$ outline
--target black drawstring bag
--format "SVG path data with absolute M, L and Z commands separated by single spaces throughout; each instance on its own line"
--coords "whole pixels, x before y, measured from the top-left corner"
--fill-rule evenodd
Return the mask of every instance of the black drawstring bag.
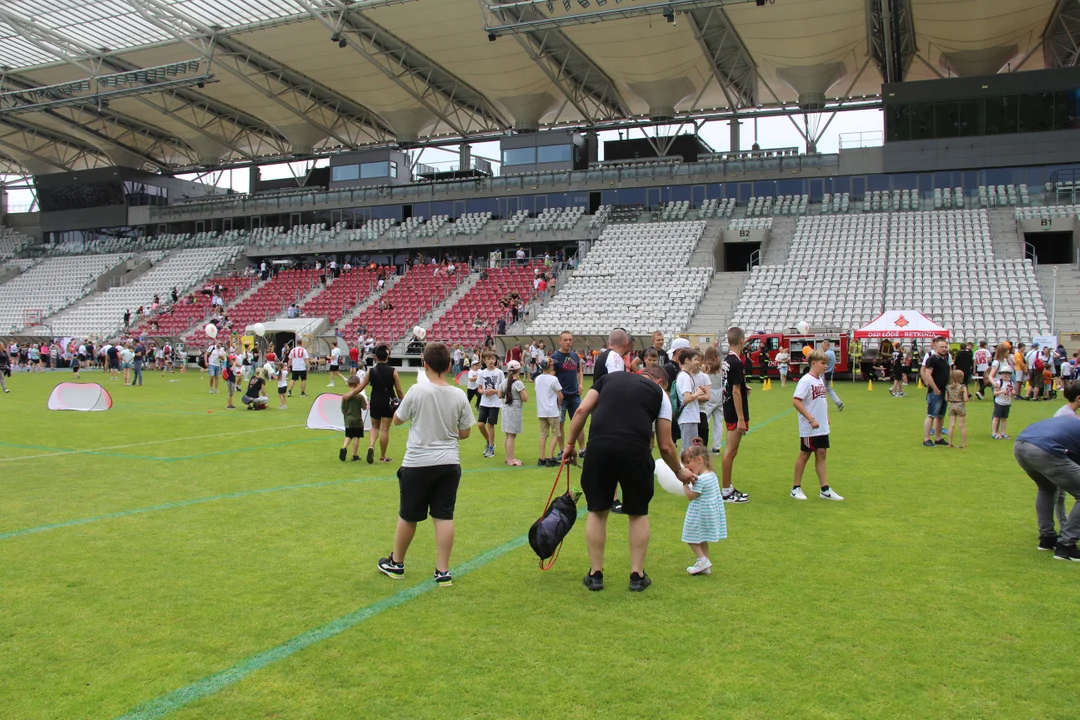
M 546 570 L 553 566 L 558 556 L 563 540 L 575 524 L 577 517 L 577 500 L 580 496 L 580 491 L 572 492 L 570 488 L 569 466 L 564 461 L 556 478 L 543 515 L 533 523 L 528 532 L 529 544 L 540 559 L 540 569 Z M 566 471 L 566 493 L 554 498 L 555 490 L 558 486 L 564 467 Z

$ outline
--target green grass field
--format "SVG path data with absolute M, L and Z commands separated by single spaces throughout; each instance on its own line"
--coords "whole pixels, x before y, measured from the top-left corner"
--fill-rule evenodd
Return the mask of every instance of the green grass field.
M 989 403 L 971 404 L 968 449 L 921 448 L 922 396 L 893 400 L 884 386 L 838 384 L 847 409 L 832 413 L 831 481 L 846 502 L 792 501 L 788 496 L 797 440 L 789 387 L 751 395 L 752 427 L 736 466 L 736 486 L 752 495 L 749 505 L 728 507 L 730 538 L 715 547 L 713 576 L 689 577 L 690 552 L 679 540 L 686 499 L 658 492 L 651 512 L 653 536 L 646 566 L 655 583 L 645 594 L 628 593 L 625 518 L 610 518 L 605 592 L 588 593 L 580 582 L 587 568 L 583 522 L 572 531 L 553 570 L 541 573 L 524 537 L 546 498 L 556 471 L 536 468 L 536 418 L 531 404 L 517 454 L 525 468 L 484 459 L 478 432 L 462 445 L 464 472 L 458 504 L 453 588 L 433 588 L 434 548 L 430 524 L 421 527 L 408 559 L 406 581 L 394 582 L 376 572 L 375 561 L 390 549 L 398 498 L 393 466 L 338 462 L 339 435 L 303 428 L 309 401 L 294 398 L 288 412 L 224 411 L 225 395 L 209 396 L 197 372 L 163 379 L 149 372 L 143 389 L 105 381 L 116 403 L 108 413 L 48 412 L 47 393 L 68 374 L 16 375 L 0 400 L 4 421 L 0 457 L 0 720 L 102 718 L 350 718 L 1070 718 L 1075 660 L 1069 653 L 1080 593 L 1080 567 L 1035 550 L 1034 486 L 1013 462 L 1010 443 L 989 439 Z M 1051 414 L 1057 403 L 1016 403 L 1008 432 Z M 390 456 L 400 459 L 407 429 L 393 430 Z

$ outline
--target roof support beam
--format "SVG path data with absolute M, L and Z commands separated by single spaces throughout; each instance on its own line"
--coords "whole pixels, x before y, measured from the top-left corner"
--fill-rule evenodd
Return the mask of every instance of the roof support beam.
M 76 170 L 111 165 L 99 149 L 68 136 L 63 135 L 35 126 L 16 118 L 6 118 L 0 124 L 0 146 L 8 148 L 11 152 L 7 153 L 18 160 L 20 154 L 48 166 L 66 170 Z
M 216 66 L 231 74 L 327 137 L 332 138 L 343 146 L 353 148 L 365 144 L 390 140 L 388 125 L 369 110 L 297 72 L 182 13 L 175 7 L 159 0 L 127 0 L 146 21 L 169 33 L 178 40 L 196 49 L 208 58 L 213 58 Z
M 465 135 L 472 129 L 510 128 L 512 124 L 501 109 L 481 92 L 403 40 L 362 13 L 356 5 L 336 0 L 293 0 L 297 4 L 341 39 L 455 131 Z
M 917 51 L 911 5 L 911 0 L 867 0 L 866 12 L 869 54 L 874 60 L 885 83 L 903 82 Z
M 171 162 L 178 160 L 194 161 L 198 159 L 184 143 L 162 130 L 104 107 L 100 108 L 88 105 L 66 106 L 42 110 L 43 114 L 72 129 L 94 137 L 109 145 L 113 145 L 140 157 L 147 163 L 165 171 Z M 1 73 L 0 86 L 18 90 L 30 90 L 39 86 L 34 83 L 14 73 Z
M 722 7 L 705 8 L 687 11 L 687 17 L 700 48 L 709 61 L 712 74 L 725 96 L 731 109 L 736 110 L 742 107 L 752 107 L 757 104 L 756 65 Z
M 492 5 L 487 8 L 507 26 L 520 25 L 529 27 L 512 33 L 530 57 L 548 77 L 589 124 L 632 115 L 628 104 L 624 101 L 614 81 L 555 25 L 530 26 L 546 17 L 534 6 L 518 4 L 509 6 Z
M 1080 0 L 1059 0 L 1049 21 L 1043 37 L 1043 48 L 1046 67 L 1051 68 L 1076 66 L 1080 57 Z

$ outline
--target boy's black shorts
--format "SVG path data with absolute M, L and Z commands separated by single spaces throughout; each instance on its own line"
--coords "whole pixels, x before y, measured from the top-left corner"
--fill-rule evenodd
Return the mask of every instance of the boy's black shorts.
M 453 520 L 456 498 L 461 475 L 461 464 L 418 467 L 400 467 L 397 473 L 400 493 L 399 510 L 399 517 L 407 522 L 423 522 L 430 512 L 432 519 Z
M 830 445 L 829 434 L 817 436 L 800 438 L 800 451 L 806 453 L 812 453 L 820 449 L 829 449 Z
M 498 423 L 500 407 L 480 406 L 479 411 L 478 424 L 490 424 L 494 425 Z
M 607 511 L 612 507 L 616 486 L 619 486 L 625 514 L 634 516 L 647 515 L 649 505 L 654 493 L 654 475 L 655 463 L 650 452 L 632 452 L 621 446 L 606 447 L 590 441 L 588 445 L 581 476 L 581 486 L 586 498 L 588 510 L 592 512 Z
M 360 438 L 364 438 L 364 428 L 361 424 L 361 426 L 352 427 L 348 426 L 345 427 L 345 436 L 347 439 Z

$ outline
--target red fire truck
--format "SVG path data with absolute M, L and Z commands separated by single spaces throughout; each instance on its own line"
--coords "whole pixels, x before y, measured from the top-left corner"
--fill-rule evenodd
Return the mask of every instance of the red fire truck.
M 768 373 L 770 377 L 776 377 L 780 374 L 774 364 L 775 357 L 781 347 L 787 349 L 791 357 L 789 376 L 800 376 L 805 368 L 803 350 L 804 346 L 818 347 L 822 341 L 829 340 L 836 354 L 836 372 L 849 372 L 849 335 L 839 330 L 832 331 L 811 329 L 810 333 L 793 335 L 781 333 L 754 334 L 747 338 L 746 346 L 752 360 L 754 375 L 760 377 L 761 353 L 764 352 L 768 358 Z

